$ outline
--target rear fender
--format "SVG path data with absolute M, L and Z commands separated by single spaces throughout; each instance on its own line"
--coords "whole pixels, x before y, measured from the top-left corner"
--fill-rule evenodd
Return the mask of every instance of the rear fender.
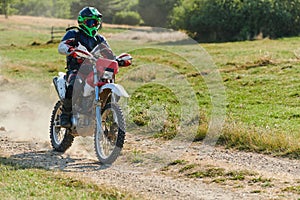
M 65 97 L 66 89 L 65 73 L 60 72 L 58 77 L 54 77 L 53 80 L 54 85 L 58 95 L 60 99 L 61 100 L 63 101 Z

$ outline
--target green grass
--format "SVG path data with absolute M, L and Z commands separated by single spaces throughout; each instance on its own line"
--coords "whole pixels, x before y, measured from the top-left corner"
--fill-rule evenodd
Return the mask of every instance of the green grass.
M 138 150 L 134 149 L 134 151 L 133 149 L 129 157 L 131 161 L 131 163 L 142 163 L 144 162 L 142 154 L 144 153 L 140 150 Z
M 94 184 L 85 182 L 81 180 L 66 177 L 57 172 L 48 171 L 41 169 L 25 168 L 12 163 L 8 160 L 4 158 L 0 158 L 0 191 L 1 199 L 67 199 L 105 199 L 109 200 L 126 199 L 134 199 L 134 196 L 120 192 L 115 189 L 102 186 L 100 187 Z
M 226 102 L 221 102 L 226 105 L 226 121 L 218 144 L 224 145 L 228 147 L 243 150 L 274 154 L 299 158 L 300 154 L 300 122 L 300 113 L 299 109 L 300 97 L 299 87 L 300 73 L 300 37 L 273 40 L 264 40 L 228 43 L 206 44 L 200 44 L 212 57 L 221 74 L 226 94 Z M 116 54 L 126 51 L 131 53 L 134 59 L 133 65 L 128 68 L 121 69 L 117 79 L 126 89 L 135 88 L 131 93 L 131 97 L 129 102 L 130 110 L 128 114 L 129 124 L 134 124 L 133 128 L 144 128 L 151 132 L 153 137 L 168 139 L 174 138 L 181 131 L 180 118 L 184 113 L 182 109 L 183 105 L 171 86 L 162 83 L 152 82 L 160 78 L 164 72 L 156 73 L 156 69 L 151 71 L 139 70 L 143 66 L 159 66 L 163 69 L 170 68 L 174 71 L 168 71 L 167 82 L 178 82 L 175 77 L 181 75 L 180 79 L 186 80 L 195 94 L 199 112 L 197 116 L 200 120 L 198 131 L 194 138 L 198 140 L 204 139 L 212 113 L 212 106 L 211 97 L 204 79 L 206 74 L 200 75 L 184 58 L 193 57 L 195 50 L 200 47 L 193 45 L 175 45 L 171 46 L 154 43 L 142 43 L 125 40 L 108 40 Z M 1 74 L 13 79 L 29 81 L 33 79 L 44 85 L 49 85 L 53 76 L 59 71 L 64 71 L 65 58 L 57 53 L 57 44 L 46 45 L 48 35 L 46 26 L 40 31 L 34 31 L 37 27 L 31 26 L 33 32 L 26 30 L 13 31 L 15 25 L 9 25 L 8 29 L 1 25 L 0 37 L 5 38 L 0 44 Z M 105 34 L 124 32 L 124 29 L 112 29 L 108 28 L 103 30 Z M 177 87 L 182 91 L 189 91 L 181 84 Z M 188 92 L 179 95 L 183 98 L 189 98 Z M 40 46 L 31 46 L 34 41 L 41 42 Z M 179 49 L 182 53 L 181 57 L 175 54 Z M 16 37 L 16 34 L 23 35 L 26 37 Z M 129 74 L 130 79 L 126 80 Z
M 271 182 L 271 180 L 270 179 L 266 179 L 262 177 L 256 177 L 257 173 L 252 172 L 247 170 L 226 170 L 223 168 L 218 167 L 211 165 L 191 164 L 186 163 L 188 162 L 180 162 L 174 161 L 174 162 L 169 163 L 168 168 L 164 168 L 164 171 L 174 171 L 174 169 L 170 169 L 170 167 L 176 167 L 177 164 L 184 165 L 184 166 L 179 169 L 178 172 L 186 177 L 191 178 L 211 178 L 212 182 L 216 182 L 221 183 L 227 181 L 242 181 L 246 180 L 251 184 L 255 183 L 260 182 L 265 184 L 267 182 Z
M 292 192 L 296 194 L 300 194 L 300 185 L 296 186 L 294 186 L 288 187 L 283 189 L 282 191 L 285 191 Z
M 172 92 L 167 88 L 161 85 L 148 84 L 140 88 L 132 95 L 131 100 L 132 104 L 129 104 L 132 108 L 129 119 L 132 119 L 133 123 L 139 126 L 144 126 L 148 125 L 153 129 L 156 127 L 160 129 L 154 135 L 154 137 L 164 138 L 167 139 L 171 139 L 176 136 L 179 123 L 179 117 L 180 107 L 173 105 L 178 105 L 178 101 Z M 157 112 L 159 116 L 160 115 L 166 115 L 165 119 L 158 119 Z M 155 105 L 160 106 L 154 111 L 152 111 L 156 108 L 153 108 L 154 103 L 155 101 Z M 151 107 L 152 113 L 148 113 Z
M 262 188 L 262 189 L 274 187 L 277 182 L 270 178 L 265 178 L 261 176 L 256 172 L 247 170 L 236 169 L 227 169 L 219 167 L 212 165 L 204 165 L 202 162 L 189 164 L 187 161 L 181 160 L 176 160 L 171 162 L 165 167 L 161 170 L 163 174 L 168 174 L 177 177 L 183 177 L 193 179 L 202 179 L 206 183 L 215 183 L 228 186 L 229 185 L 235 188 L 244 188 L 253 186 Z M 293 187 L 287 187 L 281 191 L 290 191 L 296 193 L 298 188 L 297 185 Z
M 287 38 L 279 40 L 263 40 L 259 41 L 231 43 L 212 45 L 209 44 L 205 45 L 222 71 L 223 80 L 226 87 L 226 92 L 228 100 L 227 111 L 227 121 L 222 138 L 228 146 L 235 146 L 241 149 L 253 150 L 261 152 L 274 152 L 299 158 L 300 151 L 299 142 L 299 104 L 299 61 L 294 54 L 298 51 L 299 38 Z

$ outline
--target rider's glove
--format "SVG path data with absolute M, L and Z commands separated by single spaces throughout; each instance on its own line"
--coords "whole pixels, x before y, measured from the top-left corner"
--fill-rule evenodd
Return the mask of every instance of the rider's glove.
M 69 47 L 69 49 L 67 51 L 67 55 L 71 55 L 75 53 L 74 50 L 76 49 L 73 47 Z
M 83 63 L 83 59 L 78 56 L 76 52 L 74 47 L 70 47 L 68 50 L 68 56 L 70 56 L 76 59 L 78 61 L 76 62 L 80 64 Z
M 68 50 L 68 56 L 70 56 L 79 60 L 81 60 L 81 59 L 77 54 L 74 47 L 70 47 Z M 82 64 L 82 61 L 81 62 Z

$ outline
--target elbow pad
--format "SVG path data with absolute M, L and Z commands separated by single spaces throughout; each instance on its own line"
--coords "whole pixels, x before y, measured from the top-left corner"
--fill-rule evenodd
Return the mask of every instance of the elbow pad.
M 65 41 L 64 41 L 60 42 L 60 43 L 58 47 L 58 51 L 59 53 L 64 55 L 68 55 L 68 51 L 70 47 L 70 46 L 65 43 Z
M 75 39 L 71 38 L 73 39 L 69 39 L 61 42 L 60 43 L 58 47 L 58 52 L 61 54 L 65 55 L 69 55 L 70 53 L 70 48 L 74 48 L 72 44 L 74 43 Z

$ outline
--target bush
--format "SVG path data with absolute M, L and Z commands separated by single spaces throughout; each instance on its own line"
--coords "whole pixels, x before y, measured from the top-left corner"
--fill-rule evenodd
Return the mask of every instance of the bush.
M 182 0 L 181 4 L 173 9 L 173 11 L 170 22 L 172 27 L 176 29 L 185 29 L 195 39 L 199 41 L 212 42 L 218 42 L 244 40 L 253 39 L 260 35 L 267 37 L 274 38 L 290 36 L 297 36 L 300 32 L 300 0 L 245 0 L 241 1 L 227 0 Z
M 116 13 L 116 14 L 113 19 L 113 23 L 118 24 L 136 25 L 139 25 L 142 21 L 140 16 L 137 12 L 131 11 L 123 11 Z

